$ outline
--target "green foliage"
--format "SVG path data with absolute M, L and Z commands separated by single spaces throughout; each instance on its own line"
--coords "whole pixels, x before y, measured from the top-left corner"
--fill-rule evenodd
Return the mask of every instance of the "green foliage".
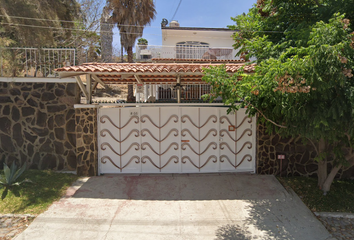
M 333 15 L 328 15 L 333 9 L 349 11 L 347 15 L 353 17 L 354 8 L 342 9 L 340 3 L 347 5 L 342 1 L 287 1 L 260 1 L 257 7 L 252 8 L 247 15 L 241 15 L 234 18 L 237 25 L 230 28 L 240 30 L 234 34 L 235 43 L 234 48 L 242 48 L 239 54 L 257 58 L 254 74 L 244 74 L 242 70 L 231 77 L 223 67 L 207 69 L 204 79 L 213 86 L 212 98 L 222 96 L 224 103 L 230 105 L 230 111 L 243 107 L 247 107 L 247 113 L 251 115 L 259 114 L 260 120 L 266 124 L 268 133 L 276 132 L 285 136 L 295 136 L 299 135 L 310 140 L 315 143 L 321 139 L 325 141 L 326 147 L 326 153 L 317 159 L 321 161 L 329 157 L 335 158 L 335 163 L 350 166 L 347 156 L 353 155 L 353 138 L 354 80 L 352 70 L 354 66 L 354 35 L 350 28 L 350 19 L 345 18 L 344 14 L 337 13 Z
M 235 43 L 234 48 L 241 48 L 239 55 L 247 53 L 248 57 L 255 56 L 259 62 L 270 57 L 278 57 L 282 51 L 289 47 L 297 47 L 306 46 L 313 26 L 320 21 L 327 23 L 335 13 L 345 13 L 347 18 L 352 22 L 354 21 L 354 0 L 271 0 L 258 1 L 258 5 L 251 8 L 247 14 L 239 15 L 232 19 L 237 24 L 228 28 L 240 30 L 234 34 Z M 267 49 L 255 48 L 247 43 L 258 38 L 264 38 L 268 41 L 277 45 L 275 49 Z
M 143 35 L 143 30 L 146 25 L 150 24 L 155 17 L 156 12 L 154 2 L 150 0 L 128 0 L 130 1 L 122 0 L 107 0 L 110 8 L 113 12 L 112 17 L 113 22 L 116 23 L 118 28 L 120 32 L 120 41 L 123 46 L 127 51 L 128 55 L 128 62 L 133 62 L 133 54 L 132 49 L 135 43 L 136 39 Z M 128 95 L 132 95 L 129 92 Z
M 7 0 L 2 0 L 0 8 L 0 20 L 5 31 L 4 33 L 0 34 L 1 37 L 6 37 L 14 41 L 19 46 L 43 47 L 46 46 L 62 46 L 62 44 L 66 39 L 70 37 L 73 26 L 73 21 L 78 16 L 79 6 L 75 0 L 21 0 L 17 1 Z
M 39 214 L 43 212 L 55 201 L 59 199 L 65 194 L 66 189 L 72 185 L 72 183 L 78 179 L 77 175 L 61 173 L 48 170 L 33 170 L 29 169 L 23 173 L 19 179 L 19 181 L 28 178 L 32 180 L 32 184 L 25 185 L 27 187 L 18 188 L 18 196 L 15 195 L 13 191 L 9 191 L 7 197 L 2 201 L 0 201 L 0 213 L 5 214 L 9 213 L 24 214 Z M 0 194 L 3 194 L 3 189 L 0 189 Z
M 286 178 L 282 177 L 277 179 L 283 184 L 285 188 L 292 188 L 312 212 L 341 212 L 354 213 L 354 180 L 336 180 L 333 182 L 331 191 L 325 196 L 323 195 L 322 191 L 318 189 L 316 179 L 308 177 L 292 177 Z
M 13 190 L 13 187 L 16 186 L 20 186 L 22 183 L 27 182 L 31 182 L 30 180 L 26 179 L 22 181 L 18 182 L 15 181 L 23 174 L 26 169 L 26 162 L 21 168 L 17 169 L 15 162 L 13 162 L 10 169 L 4 162 L 4 174 L 2 175 L 0 175 L 0 185 L 5 188 L 4 189 L 1 197 L 3 201 L 3 199 L 7 196 L 9 190 Z M 15 190 L 14 193 L 17 193 Z
M 138 41 L 138 45 L 148 45 L 148 40 L 144 38 L 139 38 Z

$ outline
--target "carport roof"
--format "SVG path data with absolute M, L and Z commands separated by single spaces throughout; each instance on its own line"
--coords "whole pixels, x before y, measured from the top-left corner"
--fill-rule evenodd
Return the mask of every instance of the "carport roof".
M 228 73 L 233 74 L 243 67 L 245 73 L 252 73 L 254 70 L 255 64 L 246 65 L 245 63 L 224 63 L 220 62 L 216 63 L 206 63 L 203 62 L 199 63 L 86 63 L 79 66 L 71 66 L 59 68 L 55 70 L 59 75 L 60 78 L 70 77 L 88 74 L 100 80 L 104 83 L 114 83 L 118 84 L 135 83 L 176 83 L 176 77 L 179 76 L 181 82 L 188 83 L 198 83 L 202 82 L 203 68 L 209 68 L 212 66 L 219 66 L 224 65 Z

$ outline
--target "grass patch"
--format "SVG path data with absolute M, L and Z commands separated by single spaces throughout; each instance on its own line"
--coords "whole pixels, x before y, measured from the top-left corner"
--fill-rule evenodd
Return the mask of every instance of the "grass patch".
M 21 181 L 26 178 L 30 179 L 34 183 L 24 183 L 23 185 L 14 187 L 14 190 L 20 194 L 17 198 L 11 190 L 6 197 L 2 202 L 0 198 L 0 213 L 31 214 L 39 214 L 45 211 L 52 203 L 60 198 L 64 194 L 66 189 L 75 181 L 79 178 L 76 175 L 70 174 L 59 173 L 48 170 L 26 170 L 17 181 Z M 1 195 L 4 189 L 0 189 L 0 197 Z
M 345 212 L 354 213 L 354 180 L 335 180 L 332 184 L 330 190 L 325 197 L 322 191 L 318 188 L 317 183 L 317 178 L 301 177 L 292 177 L 288 178 L 278 177 L 278 179 L 286 188 L 291 187 L 296 193 L 308 207 L 311 211 L 316 212 Z

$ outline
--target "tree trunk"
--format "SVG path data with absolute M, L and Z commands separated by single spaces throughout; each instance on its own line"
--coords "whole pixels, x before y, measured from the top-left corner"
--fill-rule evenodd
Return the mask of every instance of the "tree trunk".
M 322 187 L 325 181 L 326 181 L 327 175 L 327 157 L 323 158 L 325 159 L 320 159 L 318 163 L 318 185 L 321 190 L 322 188 Z M 324 153 L 326 146 L 324 139 L 320 139 L 318 143 L 318 155 L 321 155 L 321 153 Z
M 340 164 L 337 166 L 333 167 L 331 171 L 328 175 L 325 181 L 322 186 L 322 190 L 324 193 L 325 196 L 329 190 L 330 192 L 330 188 L 333 181 L 336 175 L 341 168 L 343 166 Z
M 133 90 L 133 85 L 129 84 L 128 87 L 128 91 L 127 102 L 135 102 Z M 131 63 L 133 63 L 133 53 L 132 48 L 130 45 L 127 49 L 128 58 L 128 62 Z
M 123 52 L 123 46 L 121 42 L 121 63 L 124 63 Z
M 133 63 L 133 51 L 132 46 L 129 46 L 127 49 L 128 58 L 128 62 L 131 63 Z
M 129 103 L 135 102 L 133 90 L 133 86 L 134 85 L 130 84 L 128 85 L 128 89 L 127 102 L 131 102 Z

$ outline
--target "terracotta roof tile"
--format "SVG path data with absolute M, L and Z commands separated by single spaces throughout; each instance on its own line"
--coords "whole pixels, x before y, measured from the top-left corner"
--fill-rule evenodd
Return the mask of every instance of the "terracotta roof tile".
M 218 63 L 86 63 L 79 66 L 72 66 L 55 69 L 55 71 L 59 72 L 72 72 L 95 73 L 152 73 L 156 72 L 161 73 L 186 73 L 190 72 L 194 73 L 203 72 L 203 68 L 208 68 L 211 66 L 215 66 L 226 65 L 226 72 L 234 73 L 244 66 L 244 71 L 250 73 L 254 71 L 255 64 L 245 65 L 245 63 L 224 63 L 226 64 Z

